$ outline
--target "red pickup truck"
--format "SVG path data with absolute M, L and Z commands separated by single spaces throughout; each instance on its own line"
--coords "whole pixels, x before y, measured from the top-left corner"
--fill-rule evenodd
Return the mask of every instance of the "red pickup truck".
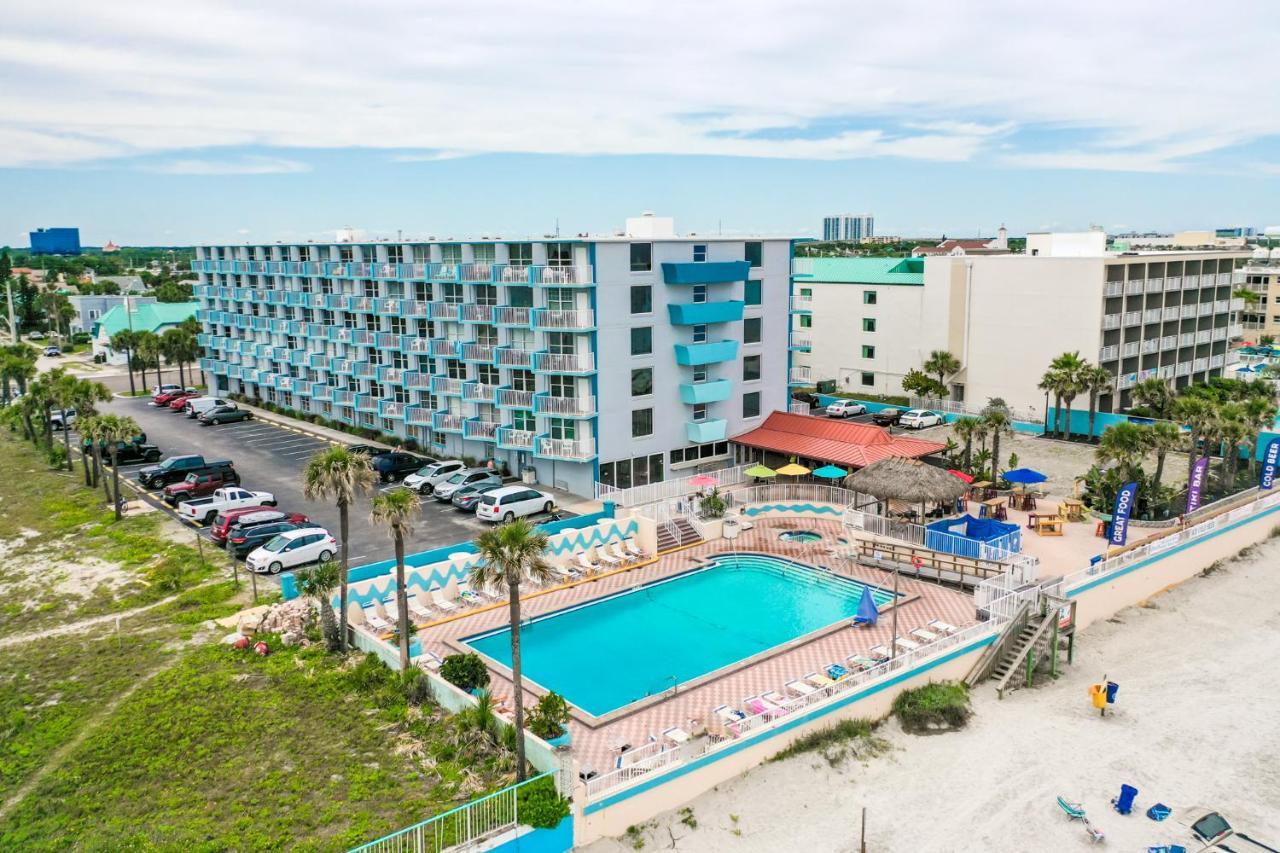
M 204 472 L 192 472 L 182 481 L 168 485 L 163 490 L 163 500 L 171 506 L 196 498 L 212 495 L 216 490 L 225 486 L 239 485 L 241 479 L 233 466 Z

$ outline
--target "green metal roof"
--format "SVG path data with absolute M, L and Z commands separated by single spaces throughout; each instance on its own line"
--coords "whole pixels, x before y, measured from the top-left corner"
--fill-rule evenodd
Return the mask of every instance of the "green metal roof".
M 183 302 L 181 303 L 152 303 L 134 304 L 128 317 L 125 312 L 125 307 L 123 303 L 112 308 L 99 319 L 97 325 L 97 332 L 105 331 L 108 337 L 126 329 L 155 332 L 165 327 L 176 325 L 188 318 L 193 317 L 199 305 L 195 302 Z
M 923 284 L 924 262 L 921 258 L 890 257 L 886 258 L 816 258 L 812 260 L 812 273 L 807 280 L 811 282 L 889 285 L 910 285 L 919 286 Z

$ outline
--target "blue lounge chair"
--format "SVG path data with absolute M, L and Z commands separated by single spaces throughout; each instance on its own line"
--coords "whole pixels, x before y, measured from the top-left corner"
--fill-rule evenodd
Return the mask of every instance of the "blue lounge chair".
M 1119 796 L 1112 800 L 1112 804 L 1116 811 L 1122 815 L 1126 815 L 1130 814 L 1133 808 L 1134 801 L 1138 793 L 1136 788 L 1127 784 L 1122 784 Z
M 1148 809 L 1146 813 L 1148 817 L 1154 821 L 1162 821 L 1169 817 L 1172 811 L 1170 807 L 1162 803 L 1157 803 Z

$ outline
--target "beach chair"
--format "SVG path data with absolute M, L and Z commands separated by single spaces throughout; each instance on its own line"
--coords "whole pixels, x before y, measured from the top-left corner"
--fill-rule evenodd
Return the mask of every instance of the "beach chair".
M 552 564 L 551 568 L 556 575 L 566 580 L 573 580 L 579 578 L 582 573 L 578 570 L 569 566 Z
M 649 555 L 641 548 L 638 545 L 634 538 L 630 538 L 624 541 L 624 549 L 638 559 L 644 559 Z
M 388 616 L 385 609 L 380 601 L 375 601 L 371 607 L 364 610 L 365 623 L 371 628 L 379 632 L 389 632 L 393 630 L 393 623 Z
M 427 671 L 435 672 L 439 671 L 443 663 L 442 659 L 432 651 L 425 651 L 413 661 L 418 667 Z
M 618 558 L 619 562 L 623 564 L 629 564 L 637 559 L 634 555 L 626 553 L 620 541 L 614 543 L 610 546 L 609 550 L 612 555 Z
M 868 650 L 868 655 L 879 664 L 890 660 L 891 656 L 890 650 L 885 645 L 878 645 Z
M 793 695 L 798 698 L 805 698 L 816 692 L 814 687 L 802 680 L 798 679 L 785 683 L 784 688 Z
M 469 581 L 462 581 L 458 586 L 459 597 L 463 600 L 476 605 L 487 603 L 492 599 L 489 596 L 476 590 L 471 586 Z
M 366 612 L 363 606 L 356 601 L 348 601 L 347 613 L 348 623 L 352 625 L 366 625 Z
M 593 550 L 597 561 L 601 562 L 611 567 L 615 567 L 621 565 L 621 560 L 617 557 L 611 554 L 602 546 L 598 546 Z
M 588 574 L 597 571 L 600 567 L 598 563 L 591 560 L 586 551 L 579 551 L 574 554 L 574 559 L 576 566 L 580 568 Z
M 912 636 L 925 642 L 935 642 L 939 637 L 939 635 L 924 628 L 917 628 L 910 631 L 909 632 Z
M 1132 812 L 1134 801 L 1138 793 L 1138 789 L 1128 784 L 1122 784 L 1120 794 L 1111 801 L 1113 806 L 1117 812 L 1123 815 L 1127 815 Z
M 1103 832 L 1091 824 L 1087 817 L 1084 809 L 1081 804 L 1068 801 L 1060 795 L 1057 799 L 1058 805 L 1069 818 L 1074 821 L 1080 821 L 1094 843 L 1102 842 L 1105 837 Z
M 940 633 L 950 635 L 958 632 L 960 630 L 955 626 L 935 619 L 927 623 L 927 627 L 932 630 Z
M 407 597 L 407 604 L 410 617 L 420 622 L 431 622 L 435 617 L 434 611 L 418 598 L 416 594 Z
M 822 688 L 835 683 L 833 679 L 817 672 L 813 672 L 804 676 L 803 680 L 816 688 Z
M 430 591 L 430 597 L 435 607 L 446 614 L 455 611 L 459 608 L 456 603 L 446 598 L 443 590 L 439 589 Z
M 917 643 L 899 636 L 894 638 L 895 644 L 906 651 L 910 652 L 918 650 L 921 646 Z
M 785 713 L 785 710 L 771 703 L 766 701 L 760 696 L 750 696 L 743 699 L 743 707 L 753 715 L 763 716 L 767 719 L 773 719 Z
M 777 707 L 782 714 L 788 713 L 791 709 L 789 700 L 784 697 L 775 691 L 768 691 L 760 695 L 764 701 Z
M 833 663 L 827 666 L 825 673 L 832 681 L 839 681 L 851 675 L 846 668 L 838 664 Z
M 871 658 L 858 654 L 854 654 L 846 658 L 845 662 L 851 667 L 865 671 L 873 668 L 878 665 L 877 661 Z

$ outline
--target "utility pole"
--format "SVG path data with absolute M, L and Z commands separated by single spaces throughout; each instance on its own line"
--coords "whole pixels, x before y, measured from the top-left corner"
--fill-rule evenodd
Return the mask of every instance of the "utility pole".
M 19 341 L 18 330 L 15 319 L 15 314 L 12 290 L 12 278 L 8 278 L 5 282 L 7 297 L 9 322 L 9 326 L 12 342 L 16 345 Z

